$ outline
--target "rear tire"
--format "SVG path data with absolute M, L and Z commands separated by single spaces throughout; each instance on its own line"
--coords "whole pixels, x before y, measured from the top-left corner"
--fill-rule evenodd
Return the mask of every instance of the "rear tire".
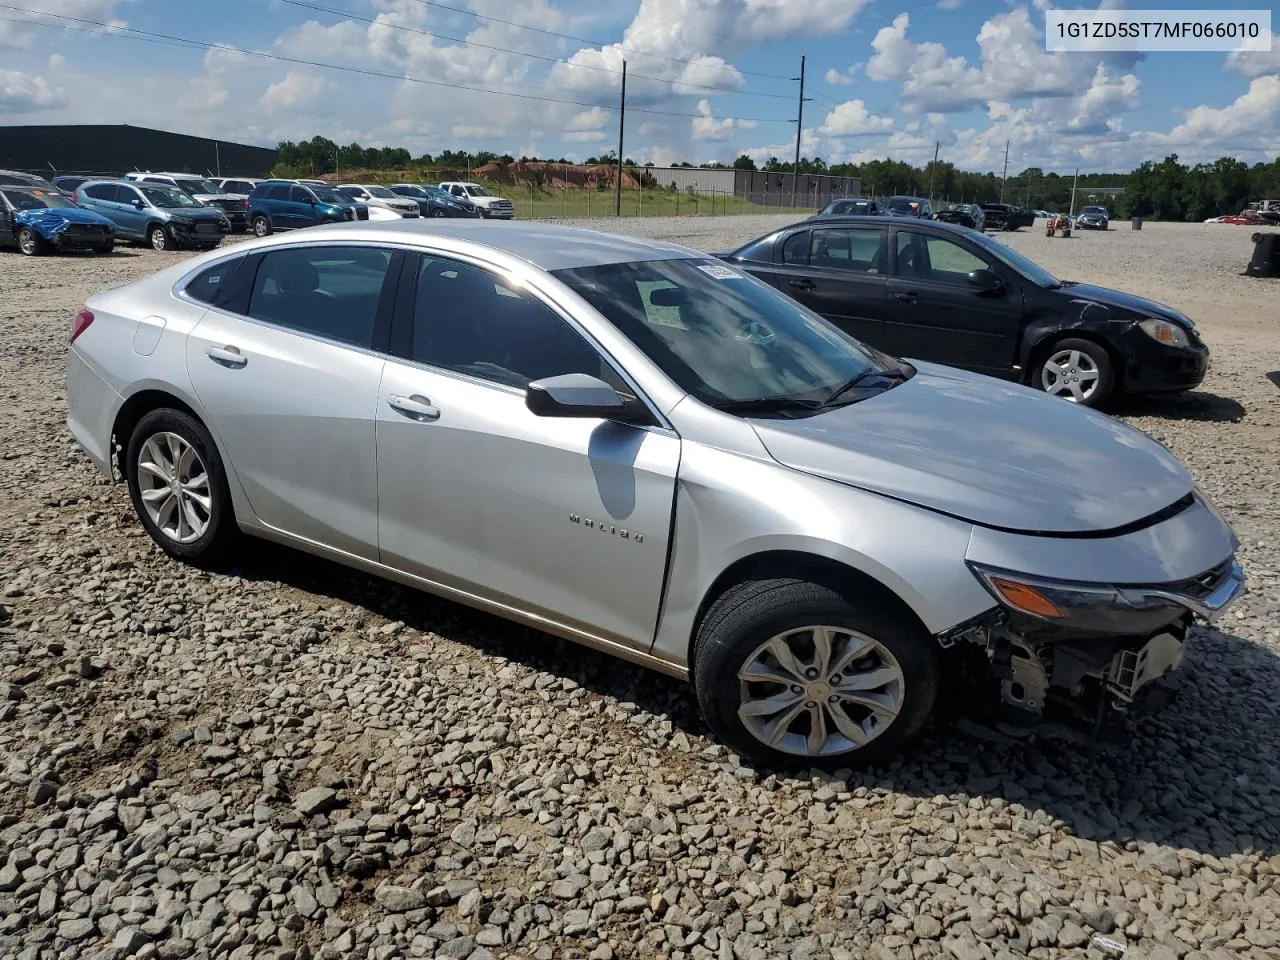
M 19 250 L 26 256 L 39 256 L 48 252 L 48 243 L 37 233 L 29 227 L 24 227 L 19 231 L 18 238 Z
M 269 236 L 274 232 L 268 216 L 258 215 L 253 217 L 251 225 L 252 231 L 256 237 L 260 238 Z
M 845 595 L 823 584 L 792 578 L 747 581 L 728 590 L 709 608 L 695 639 L 693 675 L 700 711 L 719 740 L 750 760 L 775 768 L 817 767 L 835 769 L 873 762 L 898 753 L 928 719 L 937 697 L 939 678 L 936 644 L 922 627 L 874 600 Z
M 172 557 L 197 565 L 209 565 L 224 557 L 238 530 L 219 453 L 208 430 L 190 414 L 171 408 L 159 408 L 144 415 L 135 426 L 127 445 L 125 469 L 131 501 L 145 529 L 158 546 Z

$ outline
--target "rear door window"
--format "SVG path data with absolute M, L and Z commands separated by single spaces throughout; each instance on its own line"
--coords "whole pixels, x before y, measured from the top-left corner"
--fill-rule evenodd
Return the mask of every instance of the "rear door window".
M 373 347 L 375 323 L 382 291 L 393 255 L 390 249 L 359 246 L 327 245 L 277 250 L 264 254 L 253 284 L 248 311 L 252 318 L 284 327 L 365 348 Z
M 813 230 L 809 261 L 810 265 L 869 275 L 884 275 L 886 267 L 887 230 L 878 228 L 829 228 Z
M 265 193 L 265 198 L 272 200 L 288 200 L 290 193 L 290 185 L 286 184 L 277 184 L 268 188 Z
M 117 201 L 119 196 L 117 184 L 95 184 L 84 188 L 85 195 L 91 198 L 102 201 Z

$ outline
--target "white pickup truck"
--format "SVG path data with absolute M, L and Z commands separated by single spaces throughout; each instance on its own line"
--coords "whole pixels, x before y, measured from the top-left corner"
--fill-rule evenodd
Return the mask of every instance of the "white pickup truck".
M 438 185 L 439 189 L 475 205 L 484 218 L 515 219 L 514 206 L 510 200 L 495 196 L 487 191 L 483 186 L 470 182 L 443 182 Z

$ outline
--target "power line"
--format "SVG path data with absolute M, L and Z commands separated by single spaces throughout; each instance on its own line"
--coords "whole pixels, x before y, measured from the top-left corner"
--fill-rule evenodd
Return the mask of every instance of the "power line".
M 101 36 L 129 39 L 138 39 L 228 52 L 263 59 L 372 77 L 533 101 L 611 110 L 618 110 L 617 106 L 477 86 L 311 60 L 260 51 L 115 25 L 93 20 L 46 12 L 0 3 L 0 8 L 34 16 L 49 17 L 62 21 L 93 26 L 102 29 L 81 31 Z M 632 107 L 634 113 L 696 119 L 705 118 L 702 114 Z M 789 119 L 752 117 L 726 117 L 720 119 L 746 120 L 759 123 L 793 123 Z M 61 29 L 66 25 L 36 20 L 12 20 L 34 26 Z
M 618 76 L 621 72 L 608 67 L 568 61 L 561 58 L 507 48 L 443 34 L 433 29 L 425 29 L 394 21 L 364 16 L 347 10 L 337 10 L 303 0 L 283 0 L 283 2 L 298 7 L 372 24 L 381 24 L 395 29 L 497 52 L 505 53 L 569 67 L 594 70 Z M 727 94 L 790 100 L 791 95 L 743 90 L 727 87 L 689 82 L 631 73 L 631 78 Z
M 612 44 L 548 30 L 538 27 L 475 13 L 469 10 L 452 6 L 432 0 L 414 0 L 422 5 L 437 8 L 487 21 L 543 34 L 603 48 Z M 695 60 L 671 57 L 666 55 L 624 47 L 623 52 L 633 55 L 647 56 L 675 63 L 696 64 Z M 778 75 L 738 69 L 741 74 L 767 79 L 795 82 L 796 78 Z

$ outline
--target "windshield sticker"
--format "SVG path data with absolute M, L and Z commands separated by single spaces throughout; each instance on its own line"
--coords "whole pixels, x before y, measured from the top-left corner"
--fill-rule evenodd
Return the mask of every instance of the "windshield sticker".
M 709 264 L 705 265 L 699 265 L 697 268 L 715 279 L 722 280 L 738 279 L 742 276 L 739 273 L 728 267 L 715 264 Z

